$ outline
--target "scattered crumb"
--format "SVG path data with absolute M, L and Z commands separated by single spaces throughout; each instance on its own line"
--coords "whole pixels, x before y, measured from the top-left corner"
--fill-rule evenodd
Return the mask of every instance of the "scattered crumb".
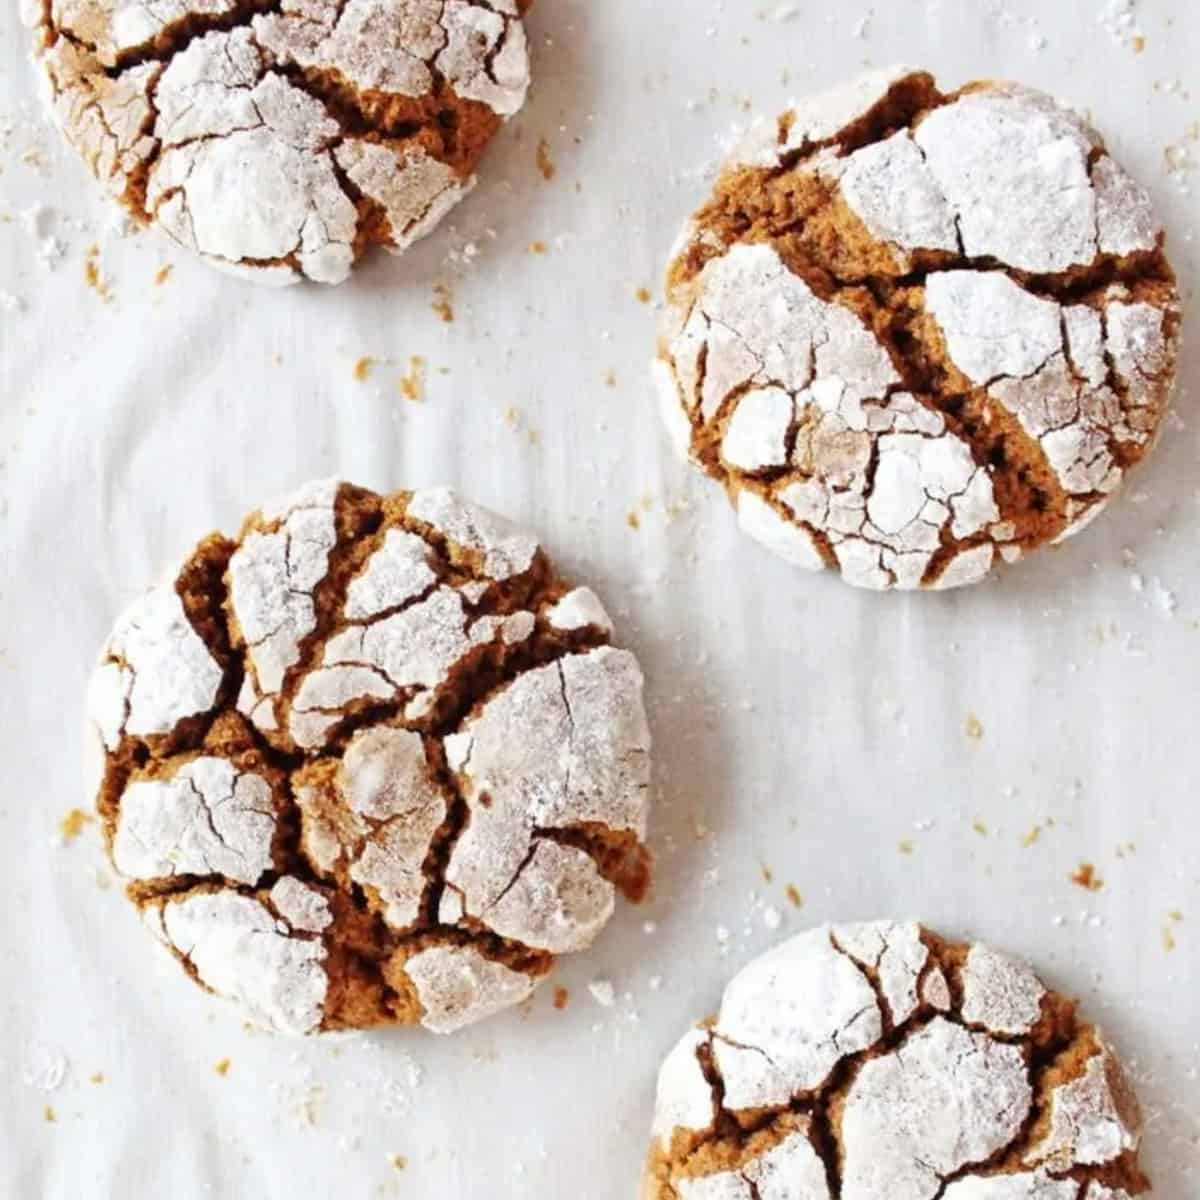
M 989 829 L 984 821 L 976 819 L 972 825 L 972 829 L 979 835 L 983 837 L 989 837 Z
M 1043 830 L 1043 826 L 1039 824 L 1033 827 L 1022 839 L 1021 843 L 1022 847 L 1027 848 L 1031 847 L 1039 841 Z
M 47 1104 L 44 1106 L 43 1113 L 43 1118 L 46 1123 L 57 1123 L 57 1114 L 53 1106 Z
M 598 979 L 588 984 L 589 991 L 596 1003 L 602 1007 L 609 1008 L 615 1004 L 615 991 L 612 983 L 606 979 Z
M 80 808 L 72 808 L 60 820 L 58 828 L 61 843 L 67 845 L 74 841 L 83 831 L 86 826 L 94 821 L 94 817 Z
M 630 510 L 626 516 L 626 522 L 629 528 L 636 531 L 640 529 L 641 523 L 639 515 L 636 510 Z
M 652 294 L 649 289 L 643 286 L 638 288 L 635 293 L 636 299 L 643 304 L 649 304 L 652 299 Z
M 785 894 L 792 905 L 798 909 L 802 908 L 804 904 L 803 896 L 794 884 L 789 883 L 785 890 Z
M 369 377 L 372 371 L 376 361 L 373 357 L 367 356 L 363 356 L 356 361 L 353 367 L 353 377 L 358 382 L 365 382 Z
M 94 1085 L 103 1085 L 106 1081 L 105 1073 L 97 1071 L 89 1077 L 89 1082 Z
M 912 855 L 914 852 L 914 844 L 910 839 L 906 839 L 899 842 L 898 848 L 900 853 L 904 855 Z
M 606 385 L 611 388 L 615 388 L 617 385 L 617 377 L 614 370 L 611 369 L 606 371 L 603 378 Z
M 93 243 L 86 252 L 84 263 L 84 278 L 88 287 L 95 292 L 103 302 L 108 303 L 113 299 L 113 294 L 107 280 L 104 278 L 100 261 L 100 248 L 98 244 Z
M 154 285 L 160 287 L 166 283 L 170 277 L 173 271 L 173 264 L 165 264 L 158 269 L 153 278 Z
M 551 156 L 550 146 L 546 138 L 541 138 L 538 144 L 536 156 L 537 166 L 546 182 L 553 180 L 557 173 L 557 168 Z
M 408 1165 L 408 1161 L 407 1157 L 399 1154 L 388 1154 L 388 1162 L 396 1172 L 404 1171 Z
M 218 1061 L 214 1066 L 214 1072 L 219 1076 L 224 1077 L 228 1075 L 231 1067 L 231 1060 L 226 1057 Z
M 454 322 L 455 315 L 452 303 L 453 299 L 451 288 L 444 284 L 437 284 L 434 288 L 434 302 L 431 307 L 444 323 L 450 324 Z
M 399 384 L 400 390 L 405 399 L 418 403 L 424 401 L 424 389 L 426 362 L 422 356 L 410 356 L 408 372 L 401 379 Z
M 1177 942 L 1172 929 L 1169 925 L 1163 927 L 1162 934 L 1163 945 L 1165 952 L 1170 953 L 1174 951 L 1177 947 Z
M 1140 54 L 1144 52 L 1147 44 L 1147 39 L 1142 35 L 1137 35 L 1132 39 L 1131 44 L 1133 50 L 1135 54 Z
M 773 882 L 774 874 L 770 867 L 765 864 L 761 864 L 761 870 L 762 876 L 765 882 L 769 884 Z
M 548 254 L 549 248 L 546 242 L 539 240 L 530 244 L 529 251 L 532 254 L 542 256 Z
M 1094 865 L 1089 862 L 1083 862 L 1075 871 L 1068 876 L 1070 881 L 1083 889 L 1094 892 L 1099 892 L 1105 887 L 1104 882 L 1096 874 Z
M 553 1007 L 557 1010 L 561 1011 L 567 1008 L 569 1001 L 569 992 L 567 988 L 562 986 L 556 986 L 553 993 Z
M 967 717 L 965 727 L 966 736 L 972 740 L 981 740 L 984 735 L 984 728 L 978 716 L 974 712 L 970 712 Z

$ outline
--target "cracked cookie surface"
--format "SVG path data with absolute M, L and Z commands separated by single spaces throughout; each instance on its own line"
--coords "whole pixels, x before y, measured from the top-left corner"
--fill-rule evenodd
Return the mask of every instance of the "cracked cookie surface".
M 1137 1101 L 1111 1046 L 1099 1030 L 1078 1018 L 1075 1003 L 1046 988 L 1028 964 L 981 944 L 951 943 L 915 923 L 877 922 L 817 928 L 781 944 L 744 968 L 727 986 L 718 1015 L 690 1030 L 665 1060 L 660 1073 L 652 1142 L 643 1189 L 644 1200 L 1128 1200 L 1151 1190 L 1136 1161 L 1142 1125 Z
M 534 537 L 443 488 L 383 496 L 330 479 L 251 514 L 236 539 L 213 535 L 201 542 L 170 580 L 135 601 L 117 622 L 89 684 L 87 713 L 104 762 L 96 796 L 111 859 L 148 926 L 200 985 L 240 1003 L 254 1022 L 290 1034 L 398 1023 L 451 1032 L 528 998 L 558 955 L 585 950 L 610 918 L 618 894 L 640 901 L 649 886 L 650 860 L 645 846 L 650 748 L 640 669 L 631 653 L 611 646 L 612 625 L 595 593 L 561 581 Z
M 476 167 L 495 131 L 522 106 L 529 81 L 529 58 L 523 16 L 532 0 L 42 0 L 36 16 L 36 49 L 57 121 L 98 181 L 143 224 L 153 224 L 216 266 L 268 283 L 340 282 L 373 244 L 398 253 L 431 231 L 474 184 Z
M 690 220 L 673 255 L 655 370 L 666 423 L 679 450 L 726 487 L 744 532 L 799 567 L 838 570 L 848 583 L 870 589 L 945 589 L 979 582 L 994 566 L 1075 534 L 1096 517 L 1157 438 L 1175 378 L 1180 317 L 1176 284 L 1150 197 L 1108 154 L 1098 133 L 1046 95 L 1013 83 L 977 83 L 945 96 L 924 73 L 896 70 L 867 75 L 841 91 L 808 101 L 751 133 L 726 164 L 710 201 Z

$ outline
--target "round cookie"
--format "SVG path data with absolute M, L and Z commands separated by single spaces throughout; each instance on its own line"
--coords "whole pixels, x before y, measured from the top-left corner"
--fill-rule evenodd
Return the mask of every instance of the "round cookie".
M 668 1056 L 660 1072 L 653 1137 L 643 1192 L 644 1200 L 1128 1200 L 1151 1189 L 1137 1162 L 1142 1122 L 1136 1099 L 1112 1049 L 1099 1029 L 1078 1019 L 1074 1003 L 1047 989 L 1027 964 L 983 945 L 950 943 L 913 922 L 822 926 L 783 943 L 744 968 L 726 987 L 719 1015 L 691 1030 Z
M 473 185 L 476 166 L 500 124 L 522 107 L 529 80 L 528 46 L 522 18 L 532 0 L 73 0 L 43 0 L 36 8 L 36 50 L 57 122 L 98 180 L 142 224 L 153 224 L 212 264 L 266 283 L 287 284 L 301 278 L 338 284 L 373 244 L 398 253 L 432 230 Z
M 253 1022 L 290 1034 L 404 1023 L 448 1033 L 526 999 L 559 956 L 586 949 L 611 917 L 618 892 L 637 902 L 650 884 L 646 831 L 650 741 L 642 700 L 642 675 L 633 654 L 610 646 L 611 621 L 593 592 L 564 583 L 532 536 L 442 488 L 383 496 L 337 481 L 325 480 L 250 515 L 236 540 L 214 534 L 200 543 L 170 580 L 135 601 L 113 627 L 88 688 L 88 714 L 104 760 L 96 798 L 110 857 L 146 923 L 200 985 L 242 1004 Z
M 976 583 L 994 567 L 1075 534 L 1096 516 L 1157 439 L 1175 376 L 1180 318 L 1174 274 L 1164 254 L 1164 236 L 1147 193 L 1109 156 L 1098 133 L 1046 95 L 1013 83 L 978 83 L 944 96 L 929 75 L 899 69 L 866 76 L 841 91 L 808 101 L 754 131 L 735 151 L 672 254 L 656 372 L 666 422 L 678 448 L 727 489 L 743 530 L 789 562 L 811 569 L 834 568 L 852 585 L 873 589 L 942 589 Z

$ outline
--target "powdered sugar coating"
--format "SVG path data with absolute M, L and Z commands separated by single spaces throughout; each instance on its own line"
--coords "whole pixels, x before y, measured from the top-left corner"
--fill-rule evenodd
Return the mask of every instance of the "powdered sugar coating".
M 644 1192 L 645 1199 L 760 1200 L 765 1196 L 852 1200 L 1078 1200 L 1126 1194 L 1105 1185 L 1140 1178 L 1135 1158 L 1138 1124 L 1136 1102 L 1102 1035 L 1075 1020 L 1070 1003 L 1046 991 L 1027 965 L 980 944 L 948 944 L 913 922 L 873 922 L 813 929 L 776 947 L 741 970 L 728 985 L 717 1017 L 691 1030 L 665 1059 L 659 1076 L 652 1145 Z
M 525 572 L 531 567 L 538 549 L 537 540 L 502 517 L 465 500 L 450 488 L 431 488 L 414 493 L 408 505 L 408 514 L 415 519 L 426 523 L 456 546 L 480 556 L 484 573 L 494 580 L 503 581 Z
M 633 655 L 607 645 L 613 626 L 595 592 L 561 582 L 531 534 L 441 488 L 382 497 L 333 479 L 311 483 L 251 514 L 237 539 L 206 538 L 163 595 L 169 620 L 155 623 L 154 652 L 129 647 L 129 619 L 124 617 L 90 688 L 95 717 L 109 736 L 97 800 L 116 868 L 131 881 L 130 896 L 183 957 L 194 934 L 207 964 L 199 974 L 213 989 L 268 1013 L 273 1026 L 296 1033 L 396 1022 L 451 1029 L 525 997 L 559 954 L 585 949 L 612 916 L 618 890 L 636 901 L 646 892 L 649 733 L 642 701 L 643 678 Z M 169 696 L 176 675 L 187 699 L 196 690 L 178 643 L 210 653 L 191 622 L 214 643 L 221 660 L 201 711 L 181 710 L 163 738 L 135 734 L 125 716 L 131 665 L 163 673 L 144 684 Z M 247 982 L 242 972 L 290 970 L 292 951 L 265 944 L 258 965 L 249 946 L 266 913 L 280 938 L 324 940 L 328 985 L 313 1023 L 281 1011 L 270 982 Z
M 574 589 L 557 602 L 545 615 L 550 626 L 560 630 L 571 631 L 592 627 L 611 634 L 613 628 L 612 621 L 600 600 L 590 588 L 583 587 Z
M 864 1049 L 880 1039 L 883 1021 L 870 982 L 856 965 L 836 948 L 826 926 L 786 942 L 748 965 L 727 986 L 715 1030 L 714 1053 L 726 1085 L 725 1104 L 733 1110 L 784 1104 L 794 1095 L 820 1087 L 843 1056 Z
M 287 673 L 299 660 L 301 642 L 316 629 L 314 591 L 325 577 L 329 554 L 336 542 L 334 507 L 337 482 L 327 481 L 286 502 L 264 530 L 251 530 L 230 560 L 230 609 L 245 642 L 251 671 L 246 674 L 248 690 L 239 701 L 240 709 L 262 726 L 265 708 L 271 715 L 264 728 L 275 728 L 274 698 L 281 691 Z
M 446 743 L 447 762 L 457 776 L 473 817 L 452 852 L 445 874 L 455 920 L 464 915 L 483 922 L 503 936 L 556 953 L 575 951 L 590 943 L 611 914 L 615 893 L 583 851 L 553 841 L 554 834 L 595 824 L 644 837 L 647 808 L 649 734 L 640 702 L 642 676 L 632 654 L 603 647 L 527 672 L 495 696 Z
M 219 876 L 236 883 L 254 885 L 272 865 L 271 848 L 276 826 L 271 786 L 261 775 L 239 772 L 227 759 L 202 757 L 184 765 L 171 778 L 141 780 L 131 783 L 124 793 L 112 847 L 114 866 L 126 878 L 148 881 L 176 875 Z
M 875 238 L 895 245 L 901 252 L 916 249 L 956 251 L 960 248 L 956 215 L 939 187 L 925 156 L 908 131 L 904 129 L 882 142 L 867 146 L 842 159 L 834 158 L 821 166 L 838 180 L 841 195 Z
M 1116 1161 L 1122 1154 L 1138 1149 L 1141 1137 L 1141 1112 L 1121 1066 L 1102 1035 L 1097 1035 L 1097 1045 L 1082 1074 L 1054 1088 L 1050 1096 L 1049 1125 L 1044 1138 L 1025 1155 L 1028 1164 L 1043 1164 L 1052 1171 L 1067 1170 L 1074 1164 L 1101 1165 Z
M 37 16 L 39 51 L 56 117 L 93 172 L 140 220 L 153 223 L 216 266 L 275 285 L 302 279 L 340 283 L 369 242 L 399 253 L 430 231 L 473 185 L 472 169 L 495 126 L 522 107 L 529 81 L 529 51 L 519 8 L 471 0 L 286 0 L 273 11 L 258 12 L 225 0 L 59 0 Z M 441 137 L 439 119 L 466 122 L 464 105 L 489 114 L 462 146 Z
M 963 994 L 962 1015 L 968 1023 L 980 1025 L 992 1033 L 1023 1036 L 1031 1031 L 1042 1015 L 1041 1006 L 1047 990 L 1028 964 L 978 943 L 971 948 L 961 974 Z
M 784 122 L 761 121 L 734 153 L 733 161 L 742 167 L 777 167 L 787 154 L 811 144 L 818 144 L 835 137 L 842 129 L 866 116 L 875 106 L 885 100 L 891 88 L 906 79 L 912 73 L 908 68 L 898 66 L 865 73 L 848 84 L 828 93 L 795 103 Z
M 848 1093 L 841 1123 L 847 1166 L 843 1179 L 843 1196 L 848 1200 L 931 1200 L 939 1193 L 943 1180 L 966 1165 L 984 1162 L 1014 1138 L 1030 1109 L 1032 1094 L 1021 1050 L 968 1031 L 938 1017 L 894 1052 L 866 1063 Z
M 1075 1180 L 1054 1178 L 1042 1171 L 1023 1174 L 1009 1174 L 986 1177 L 973 1176 L 951 1182 L 944 1192 L 945 1200 L 1079 1200 L 1081 1185 Z
M 711 1032 L 697 1028 L 688 1031 L 665 1058 L 659 1070 L 652 1133 L 666 1150 L 676 1131 L 700 1131 L 712 1127 L 717 1114 L 717 1106 L 713 1090 L 700 1065 L 699 1051 L 711 1045 Z
M 877 922 L 864 924 L 835 927 L 832 932 L 834 944 L 861 965 L 876 974 L 882 999 L 886 1003 L 890 1020 L 895 1025 L 905 1023 L 918 1008 L 918 982 L 929 957 L 929 951 L 922 940 L 920 927 L 914 921 L 903 924 Z
M 798 1131 L 789 1135 L 759 1157 L 753 1159 L 742 1169 L 678 1181 L 677 1190 L 681 1200 L 831 1200 L 825 1165 L 814 1149 L 806 1131 Z
M 422 1024 L 437 1034 L 449 1034 L 522 1002 L 531 995 L 536 986 L 536 980 L 501 963 L 487 959 L 473 947 L 439 946 L 423 950 L 407 960 L 405 970 L 415 987 L 423 1010 Z
M 100 664 L 90 679 L 87 701 L 88 716 L 108 749 L 114 749 L 124 734 L 140 737 L 170 734 L 182 720 L 207 711 L 215 702 L 223 677 L 222 668 L 190 623 L 180 597 L 172 585 L 157 586 L 134 602 L 118 620 L 102 651 Z
M 160 909 L 152 910 L 159 935 L 194 968 L 201 982 L 214 992 L 239 1003 L 256 1023 L 280 1033 L 303 1034 L 315 1031 L 320 1023 L 328 982 L 323 964 L 327 954 L 321 941 L 279 924 L 264 905 L 252 897 L 225 891 L 196 893 L 166 901 Z
M 416 924 L 429 880 L 423 871 L 434 837 L 448 815 L 447 799 L 430 765 L 422 737 L 409 730 L 374 726 L 356 733 L 345 750 L 331 795 L 322 795 L 312 788 L 299 788 L 297 798 L 302 817 L 302 841 L 307 855 L 325 875 L 334 876 L 343 868 L 350 880 L 362 887 L 389 927 L 401 932 Z
M 1127 472 L 1149 449 L 1166 411 L 1177 355 L 1178 298 L 1149 195 L 1106 154 L 1096 132 L 1048 97 L 1014 84 L 978 84 L 942 97 L 927 76 L 898 70 L 878 72 L 762 126 L 734 153 L 710 203 L 688 224 L 673 254 L 655 377 L 671 440 L 727 488 L 748 534 L 804 568 L 836 567 L 848 583 L 870 589 L 950 589 L 977 583 L 996 565 L 1081 530 L 1115 494 Z

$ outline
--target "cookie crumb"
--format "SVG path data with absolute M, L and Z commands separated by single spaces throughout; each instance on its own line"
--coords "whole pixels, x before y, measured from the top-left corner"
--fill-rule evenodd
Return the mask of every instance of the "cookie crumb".
M 797 909 L 801 909 L 804 904 L 804 899 L 801 893 L 794 884 L 789 883 L 785 890 L 785 894 L 790 903 Z
M 639 303 L 646 305 L 650 304 L 652 300 L 652 294 L 648 288 L 643 286 L 636 289 L 635 296 Z
M 529 247 L 529 252 L 534 255 L 543 256 L 547 255 L 549 250 L 548 244 L 544 241 L 538 240 L 531 243 Z
M 898 846 L 899 852 L 903 855 L 911 856 L 914 852 L 914 843 L 909 839 L 905 839 L 900 841 Z
M 1092 892 L 1098 892 L 1104 889 L 1104 881 L 1096 875 L 1094 864 L 1090 862 L 1083 862 L 1077 869 L 1068 876 L 1069 880 L 1077 886 Z
M 215 1064 L 213 1069 L 216 1074 L 221 1077 L 226 1077 L 230 1071 L 231 1065 L 231 1060 L 227 1057 L 221 1059 Z
M 43 1110 L 43 1117 L 45 1122 L 53 1124 L 58 1120 L 56 1111 L 53 1106 L 46 1104 Z
M 89 1076 L 89 1082 L 94 1085 L 102 1085 L 106 1082 L 106 1078 L 103 1072 L 98 1071 Z
M 551 156 L 550 146 L 546 138 L 541 138 L 538 144 L 536 158 L 537 166 L 545 181 L 549 182 L 553 180 L 557 173 L 557 168 Z
M 437 284 L 434 288 L 435 299 L 432 308 L 445 324 L 454 324 L 455 316 L 452 302 L 453 298 L 451 288 L 445 284 Z
M 562 986 L 556 986 L 553 993 L 553 1006 L 556 1010 L 561 1011 L 567 1008 L 569 1001 L 569 992 L 567 988 Z
M 100 259 L 100 246 L 94 242 L 86 252 L 84 264 L 84 277 L 86 285 L 95 292 L 102 302 L 107 303 L 113 299 L 111 288 L 103 275 Z
M 352 371 L 354 379 L 358 382 L 366 382 L 370 376 L 375 364 L 375 358 L 368 356 L 362 356 L 355 363 Z
M 395 1172 L 402 1172 L 408 1167 L 408 1161 L 407 1157 L 399 1154 L 388 1154 L 388 1161 Z
M 1029 832 L 1022 837 L 1021 844 L 1023 848 L 1028 848 L 1033 846 L 1040 840 L 1043 829 L 1041 823 L 1033 826 Z
M 969 739 L 977 741 L 982 740 L 984 733 L 984 728 L 979 718 L 974 712 L 970 712 L 967 717 L 965 725 L 965 729 L 966 735 Z
M 408 371 L 401 379 L 399 384 L 400 390 L 405 399 L 415 403 L 423 403 L 426 361 L 423 357 L 415 355 L 410 357 Z
M 72 808 L 61 818 L 58 828 L 59 837 L 61 845 L 68 845 L 75 840 L 94 819 L 92 815 L 79 808 Z
M 983 837 L 989 837 L 989 829 L 985 822 L 978 819 L 973 822 L 972 827 L 975 833 Z
M 173 271 L 173 264 L 168 263 L 161 266 L 156 272 L 153 278 L 153 282 L 156 287 L 161 287 L 168 281 Z
M 630 510 L 626 516 L 626 522 L 629 528 L 635 531 L 640 530 L 641 526 L 640 517 L 636 510 Z
M 606 386 L 610 388 L 615 388 L 617 385 L 617 377 L 615 371 L 610 369 L 605 372 L 603 379 Z

